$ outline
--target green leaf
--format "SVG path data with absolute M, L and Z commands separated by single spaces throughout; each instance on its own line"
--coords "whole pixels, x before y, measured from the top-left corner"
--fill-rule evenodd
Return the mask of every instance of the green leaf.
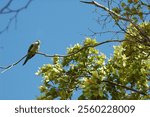
M 143 19 L 143 13 L 141 12 L 138 14 L 141 20 Z
M 132 3 L 133 1 L 132 0 L 128 0 L 128 3 Z
M 121 4 L 122 7 L 125 7 L 126 5 L 123 1 Z

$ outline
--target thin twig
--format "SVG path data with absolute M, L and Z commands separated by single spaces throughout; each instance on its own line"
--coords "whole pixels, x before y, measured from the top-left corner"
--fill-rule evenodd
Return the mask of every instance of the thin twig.
M 0 10 L 0 15 L 3 14 L 9 14 L 13 13 L 14 14 L 9 20 L 7 24 L 0 32 L 0 34 L 1 34 L 6 31 L 7 31 L 10 26 L 12 22 L 12 21 L 16 20 L 18 15 L 22 10 L 26 9 L 33 0 L 29 0 L 24 6 L 15 10 L 14 10 L 10 8 L 11 4 L 13 1 L 14 0 L 9 0 L 7 4 L 1 9 Z
M 89 28 L 87 29 L 93 34 L 87 36 L 92 36 L 92 37 L 96 35 L 99 35 L 111 33 L 116 34 L 114 35 L 124 33 L 123 31 L 115 31 L 111 30 L 100 32 L 96 32 Z
M 5 69 L 0 73 L 3 73 L 10 69 L 14 66 L 16 65 L 24 59 L 27 55 L 27 54 L 24 56 L 16 62 L 12 64 L 5 67 L 2 67 L 0 66 L 1 69 Z
M 7 4 L 0 10 L 0 14 L 1 14 L 6 10 L 4 9 L 8 9 L 8 8 L 12 2 L 14 0 L 9 0 Z

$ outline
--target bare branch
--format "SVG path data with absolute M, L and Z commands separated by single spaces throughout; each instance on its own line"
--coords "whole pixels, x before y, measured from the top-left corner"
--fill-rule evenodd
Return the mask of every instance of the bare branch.
M 1 13 L 2 15 L 6 8 L 7 10 L 8 8 L 12 2 L 14 0 L 9 0 L 7 4 L 0 10 L 0 15 Z
M 122 20 L 130 22 L 133 22 L 131 20 L 123 17 L 118 14 L 112 10 L 107 8 L 107 7 L 104 6 L 95 1 L 89 2 L 83 1 L 79 1 L 83 3 L 95 5 L 95 6 L 100 8 L 108 12 L 108 13 L 113 15 L 117 17 Z
M 11 25 L 12 21 L 16 20 L 18 15 L 22 10 L 26 9 L 33 0 L 28 0 L 28 2 L 22 7 L 14 10 L 10 8 L 10 6 L 13 2 L 13 0 L 9 0 L 7 4 L 1 9 L 0 8 L 0 12 L 1 16 L 3 14 L 12 14 L 13 13 L 14 14 L 9 20 L 7 24 L 0 32 L 0 34 L 1 34 L 9 29 L 10 25 Z
M 7 7 L 8 11 L 3 12 L 3 14 L 13 13 L 17 13 L 27 8 L 29 5 L 33 0 L 29 0 L 25 5 L 25 6 L 22 7 L 15 10 L 8 8 Z
M 0 73 L 3 73 L 10 69 L 14 66 L 16 65 L 24 59 L 27 55 L 24 56 L 16 62 L 12 64 L 5 67 L 0 66 L 0 69 L 5 69 Z
M 60 57 L 66 57 L 66 55 L 55 55 L 57 54 L 53 55 L 49 55 L 41 52 L 37 52 L 36 54 L 42 55 L 46 57 L 51 57 L 49 58 L 53 57 L 57 57 L 55 56 Z
M 9 29 L 10 26 L 13 20 L 17 19 L 17 17 L 18 13 L 17 13 L 12 17 L 10 18 L 6 26 L 3 30 L 0 31 L 0 35 L 1 34 Z
M 92 37 L 96 35 L 108 34 L 108 33 L 112 33 L 116 35 L 116 34 L 125 33 L 123 31 L 120 31 L 118 30 L 118 31 L 114 31 L 114 30 L 103 31 L 103 32 L 95 32 L 95 31 L 93 31 L 92 29 L 89 28 L 88 29 L 92 34 L 91 35 L 88 35 L 88 36 L 92 36 Z M 113 36 L 113 37 L 115 37 Z M 87 36 L 87 35 L 86 35 Z

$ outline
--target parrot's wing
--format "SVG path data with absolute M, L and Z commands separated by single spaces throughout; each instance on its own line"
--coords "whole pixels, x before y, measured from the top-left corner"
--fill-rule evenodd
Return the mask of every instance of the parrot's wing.
M 27 56 L 25 62 L 24 61 L 23 65 L 27 64 L 25 63 L 34 56 L 38 50 L 39 46 L 40 43 L 36 42 L 32 44 L 31 44 L 28 50 Z
M 25 65 L 27 61 L 31 58 L 33 57 L 29 55 L 30 52 L 34 45 L 35 44 L 31 44 L 28 50 L 28 53 L 26 58 L 23 64 L 24 65 Z
M 32 48 L 33 48 L 34 44 L 31 44 L 28 50 L 28 54 Z

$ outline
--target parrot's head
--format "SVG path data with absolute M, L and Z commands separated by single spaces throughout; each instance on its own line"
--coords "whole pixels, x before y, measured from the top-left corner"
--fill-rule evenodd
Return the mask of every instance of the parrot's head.
M 40 40 L 37 40 L 35 43 L 38 45 L 40 45 L 41 41 L 40 43 Z

